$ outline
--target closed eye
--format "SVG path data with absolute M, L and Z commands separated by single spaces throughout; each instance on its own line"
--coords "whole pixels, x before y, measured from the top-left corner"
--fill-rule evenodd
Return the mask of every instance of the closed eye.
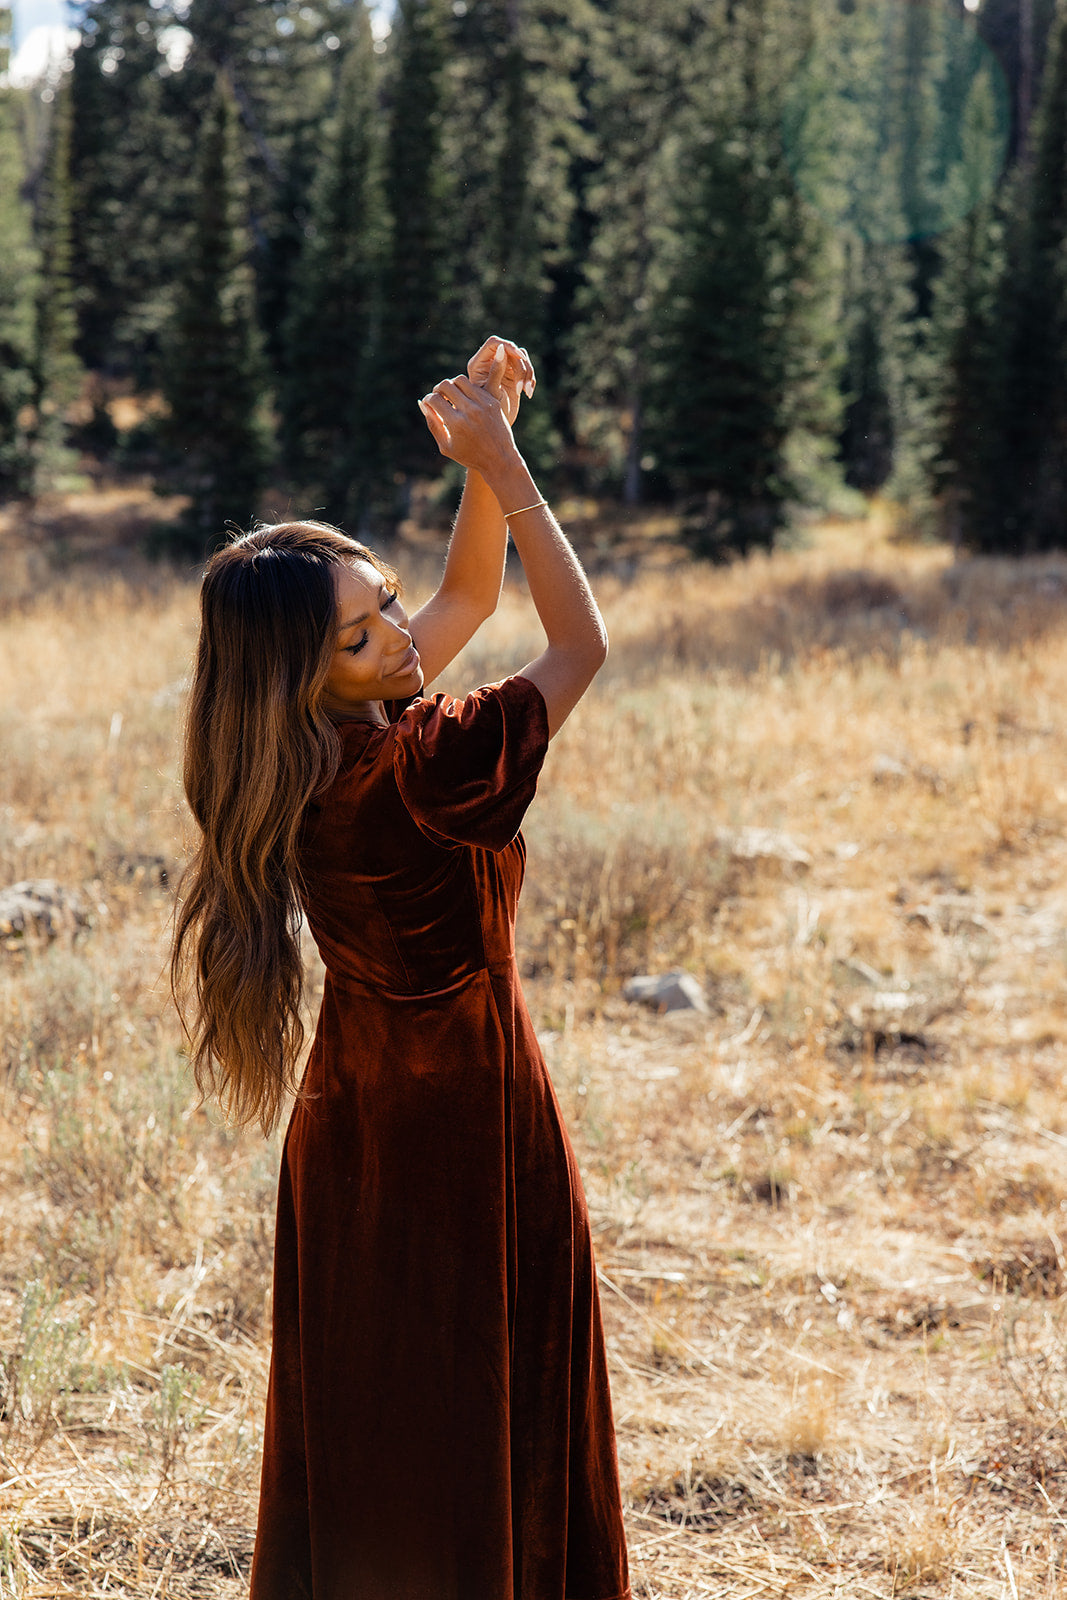
M 360 638 L 354 644 L 344 647 L 346 653 L 357 655 L 364 649 L 369 639 L 368 631 L 364 630 Z M 383 612 L 393 606 L 399 598 L 399 591 L 384 591 L 381 598 L 380 609 Z

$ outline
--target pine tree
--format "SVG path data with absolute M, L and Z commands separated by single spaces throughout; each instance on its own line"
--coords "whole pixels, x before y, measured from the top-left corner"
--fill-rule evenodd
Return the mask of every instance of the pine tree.
M 71 222 L 72 200 L 70 174 L 71 106 L 69 90 L 62 88 L 55 98 L 46 169 L 38 199 L 37 222 L 40 261 L 33 344 L 33 404 L 35 415 L 31 436 L 34 465 L 34 488 L 38 492 L 51 484 L 70 458 L 66 443 L 69 431 L 68 410 L 80 392 L 83 372 L 75 351 L 76 326 L 71 269 Z
M 1003 348 L 996 316 L 997 289 L 1003 268 L 1001 219 L 992 184 L 999 171 L 1003 148 L 989 71 L 975 77 L 963 111 L 960 162 L 948 181 L 954 190 L 953 207 L 962 217 L 942 243 L 942 271 L 936 285 L 931 340 L 935 372 L 940 376 L 933 395 L 938 453 L 933 463 L 934 489 L 942 494 L 942 522 L 954 543 L 982 541 L 989 534 L 988 519 L 997 510 L 998 488 L 1006 470 L 1001 410 Z
M 572 435 L 570 366 L 578 272 L 576 259 L 584 246 L 582 192 L 591 147 L 579 90 L 588 68 L 594 7 L 586 0 L 474 0 L 453 23 L 446 79 L 449 113 L 443 131 L 443 153 L 453 178 L 454 214 L 449 246 L 453 262 L 453 299 L 464 350 L 495 328 L 528 346 L 540 372 L 538 402 L 523 421 L 524 451 L 544 469 L 559 456 L 559 439 Z
M 271 0 L 191 0 L 79 0 L 81 38 L 73 69 L 74 117 L 72 164 L 75 187 L 74 269 L 81 355 L 90 366 L 133 376 L 143 389 L 159 385 L 162 330 L 172 322 L 186 223 L 194 203 L 195 153 L 220 70 L 226 74 L 237 103 L 248 190 L 258 315 L 271 357 L 278 361 L 291 281 L 304 233 L 323 120 L 335 103 L 339 62 L 365 8 L 351 0 Z M 176 37 L 184 37 L 189 52 L 179 71 L 169 64 Z
M 1050 36 L 1040 97 L 1033 124 L 1030 161 L 1022 176 L 1008 250 L 1007 268 L 1001 278 L 997 312 L 1007 333 L 1003 381 L 1002 430 L 1006 470 L 1001 479 L 996 511 L 987 528 L 970 531 L 971 541 L 1019 553 L 1067 545 L 1067 400 L 1062 379 L 1067 355 L 1067 0 L 1060 0 Z
M 849 483 L 866 491 L 884 488 L 925 517 L 932 431 L 929 396 L 937 378 L 927 332 L 933 285 L 941 264 L 939 234 L 964 215 L 965 196 L 951 177 L 959 168 L 964 105 L 976 76 L 984 67 L 991 73 L 993 133 L 1006 138 L 1009 100 L 999 69 L 962 11 L 946 6 L 902 5 L 896 0 L 856 0 L 847 12 L 815 8 L 815 46 L 787 96 L 786 133 L 802 191 L 833 221 L 844 246 L 843 317 L 848 353 L 844 376 L 846 406 L 841 452 Z M 988 195 L 996 185 L 996 162 L 984 175 Z
M 1015 162 L 1022 155 L 1027 129 L 1023 124 L 1028 112 L 1032 111 L 1034 85 L 1040 82 L 1056 0 L 983 0 L 974 17 L 978 32 L 990 47 L 1007 76 L 1011 102 L 1016 112 L 1011 133 L 1011 157 Z
M 911 285 L 918 317 L 929 314 L 932 285 L 939 264 L 934 240 L 944 223 L 944 188 L 951 133 L 943 114 L 943 100 L 950 67 L 952 38 L 946 11 L 935 6 L 911 4 L 895 8 L 899 33 L 888 40 L 886 84 L 899 95 L 899 127 L 889 136 L 899 158 L 898 181 L 904 229 L 911 265 Z
M 444 362 L 449 353 L 448 314 L 451 293 L 449 245 L 449 183 L 442 156 L 442 121 L 445 103 L 448 13 L 444 0 L 399 0 L 390 41 L 389 119 L 385 160 L 386 196 L 391 225 L 384 280 L 381 345 L 374 389 L 376 406 L 367 419 L 378 437 L 383 479 L 396 481 L 403 493 L 397 498 L 401 510 L 412 475 L 431 466 L 435 456 L 415 401 L 448 371 Z
M 702 129 L 682 150 L 679 249 L 663 307 L 658 379 L 653 390 L 654 437 L 660 465 L 683 502 L 688 542 L 700 554 L 770 545 L 784 520 L 786 502 L 795 489 L 789 461 L 790 434 L 804 415 L 812 439 L 831 437 L 836 421 L 836 340 L 826 240 L 820 222 L 797 201 L 782 149 L 779 76 L 787 59 L 777 30 L 789 16 L 770 0 L 754 0 L 738 13 L 733 75 L 721 78 Z
M 544 317 L 544 283 L 534 207 L 531 167 L 535 149 L 536 113 L 530 82 L 531 71 L 521 30 L 519 0 L 511 0 L 507 8 L 508 36 L 500 66 L 500 97 L 503 127 L 497 154 L 493 205 L 487 244 L 489 266 L 484 285 L 484 304 L 489 324 L 499 329 L 517 329 L 537 347 Z
M 221 73 L 202 133 L 196 180 L 195 210 L 165 367 L 165 392 L 169 407 L 165 438 L 177 456 L 173 482 L 192 497 L 181 527 L 186 549 L 202 552 L 223 537 L 229 521 L 244 525 L 253 517 L 269 458 L 269 435 L 264 417 L 265 379 L 260 340 L 254 316 L 254 282 L 248 261 L 247 200 L 232 91 Z
M 325 515 L 332 521 L 358 523 L 366 507 L 377 443 L 368 423 L 369 392 L 380 308 L 384 216 L 377 117 L 376 63 L 368 18 L 361 4 L 362 32 L 347 52 L 341 79 L 339 110 L 327 140 L 312 201 L 304 249 L 295 280 L 285 342 L 286 376 L 281 396 L 285 447 L 289 468 L 299 482 L 317 486 L 325 498 Z
M 583 277 L 574 342 L 580 402 L 579 427 L 585 448 L 593 450 L 609 483 L 621 484 L 624 502 L 635 505 L 641 495 L 646 446 L 643 411 L 649 378 L 650 339 L 664 290 L 664 246 L 672 230 L 670 152 L 691 91 L 685 74 L 693 52 L 687 7 L 658 0 L 622 0 L 601 14 L 592 54 L 586 100 L 596 141 L 595 164 L 587 179 L 585 200 L 591 217 L 590 238 L 582 260 Z M 705 24 L 722 37 L 722 19 Z
M 844 238 L 843 317 L 846 353 L 842 376 L 844 407 L 840 449 L 847 484 L 868 494 L 886 487 L 905 493 L 914 491 L 918 478 L 912 451 L 922 436 L 921 407 L 916 378 L 917 357 L 915 296 L 912 286 L 912 262 L 904 245 L 871 240 L 852 234 Z
M 13 100 L 16 91 L 0 88 L 0 238 L 4 239 L 0 260 L 0 496 L 24 494 L 32 487 L 32 460 L 28 427 L 29 410 L 33 399 L 34 310 L 36 298 L 36 253 L 33 246 L 30 209 L 20 196 L 25 176 L 16 133 Z
M 179 269 L 182 237 L 191 199 L 193 130 L 182 122 L 182 77 L 171 72 L 163 53 L 165 27 L 174 25 L 174 14 L 148 0 L 96 0 L 84 9 L 71 77 L 72 113 L 71 171 L 74 194 L 73 262 L 80 355 L 90 368 L 133 374 L 146 388 L 158 382 L 160 335 L 173 313 L 173 285 Z

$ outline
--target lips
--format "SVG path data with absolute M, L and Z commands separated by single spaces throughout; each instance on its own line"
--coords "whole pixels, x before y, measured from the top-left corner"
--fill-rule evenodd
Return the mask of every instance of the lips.
M 417 649 L 412 645 L 397 668 L 388 675 L 393 676 L 409 675 L 420 666 L 420 659 Z

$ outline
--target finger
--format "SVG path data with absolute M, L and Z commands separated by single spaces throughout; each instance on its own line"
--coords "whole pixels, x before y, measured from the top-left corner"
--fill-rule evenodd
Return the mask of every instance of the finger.
M 484 381 L 484 375 L 490 368 L 497 346 L 502 343 L 513 348 L 510 341 L 504 340 L 500 335 L 491 335 L 482 344 L 467 365 L 467 372 L 472 381 Z
M 432 393 L 441 397 L 450 405 L 455 405 L 455 399 L 460 393 L 455 386 L 461 380 L 457 377 L 452 379 L 444 379 L 435 385 Z M 469 384 L 469 379 L 463 377 L 462 382 Z
M 442 453 L 447 454 L 451 446 L 451 436 L 446 424 L 432 403 L 434 397 L 432 395 L 419 400 L 418 404 L 431 434 Z
M 483 342 L 468 364 L 468 373 L 471 367 L 489 364 L 494 356 L 497 346 L 503 344 L 507 353 L 516 357 L 521 356 L 521 351 L 515 342 L 498 334 L 493 334 Z
M 503 345 L 506 351 L 514 355 L 520 354 L 520 350 L 515 342 L 499 334 L 495 334 L 490 336 L 482 347 L 482 351 L 495 352 L 496 346 Z
M 486 384 L 486 388 L 498 400 L 501 396 L 504 382 L 507 374 L 509 359 L 504 342 L 499 342 L 496 347 Z
M 517 384 L 520 391 L 530 397 L 536 386 L 536 375 L 533 364 L 525 347 L 519 347 L 517 364 L 518 369 L 517 378 Z
M 505 353 L 509 367 L 514 364 L 524 371 L 528 363 L 528 358 L 522 348 L 513 341 L 506 339 L 499 339 L 496 343 L 504 348 Z
M 456 378 L 443 380 L 435 388 L 435 393 L 440 393 L 452 404 L 457 407 L 464 400 L 471 400 L 484 405 L 485 390 L 483 386 L 473 382 L 465 376 L 459 374 Z

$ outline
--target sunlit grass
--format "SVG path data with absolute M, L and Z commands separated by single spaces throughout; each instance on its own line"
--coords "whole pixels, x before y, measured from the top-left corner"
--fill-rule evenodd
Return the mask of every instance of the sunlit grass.
M 608 665 L 551 750 L 527 832 L 531 852 L 519 933 L 526 988 L 582 1164 L 596 1226 L 637 1593 L 651 1600 L 783 1592 L 799 1595 L 1059 1593 L 1067 1395 L 1067 1124 L 1061 1080 L 1067 1029 L 1067 764 L 1062 697 L 1067 674 L 1067 561 L 957 561 L 937 546 L 900 547 L 882 516 L 812 531 L 806 546 L 724 569 L 691 569 L 657 545 L 636 575 L 590 548 L 613 642 Z M 177 778 L 178 725 L 195 630 L 195 586 L 179 578 L 95 576 L 88 565 L 57 581 L 27 558 L 22 586 L 0 619 L 0 884 L 50 877 L 82 896 L 93 925 L 74 940 L 0 948 L 0 1453 L 0 1593 L 237 1594 L 251 1545 L 266 1364 L 276 1142 L 225 1130 L 192 1094 L 163 977 L 173 886 L 189 839 Z M 453 691 L 515 670 L 542 646 L 519 584 L 446 680 Z M 655 1018 L 620 997 L 628 975 L 683 966 L 705 985 L 710 1013 Z M 741 829 L 761 829 L 796 849 L 753 859 L 736 848 Z

